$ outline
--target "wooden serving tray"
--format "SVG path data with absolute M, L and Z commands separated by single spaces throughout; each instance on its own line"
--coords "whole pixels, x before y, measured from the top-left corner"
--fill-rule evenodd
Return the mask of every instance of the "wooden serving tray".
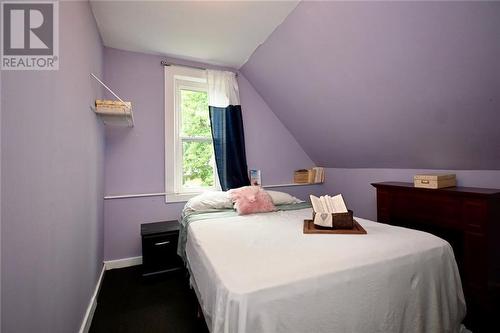
M 354 229 L 331 229 L 323 227 L 319 227 L 314 224 L 313 220 L 304 220 L 304 224 L 303 231 L 304 234 L 367 234 L 366 230 L 355 220 L 353 220 L 354 224 Z

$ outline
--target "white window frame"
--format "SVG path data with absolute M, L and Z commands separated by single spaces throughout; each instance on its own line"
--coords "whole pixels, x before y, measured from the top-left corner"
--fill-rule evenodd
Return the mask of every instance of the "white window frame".
M 203 137 L 197 138 L 193 137 L 187 138 L 182 138 L 180 134 L 181 124 L 181 101 L 180 90 L 184 89 L 196 91 L 208 91 L 206 71 L 204 70 L 178 66 L 165 66 L 165 178 L 166 202 L 183 202 L 207 190 L 216 190 L 220 189 L 216 170 L 214 167 L 215 182 L 213 187 L 205 188 L 193 188 L 189 190 L 183 188 L 183 164 L 182 145 L 183 141 L 207 141 L 207 138 Z

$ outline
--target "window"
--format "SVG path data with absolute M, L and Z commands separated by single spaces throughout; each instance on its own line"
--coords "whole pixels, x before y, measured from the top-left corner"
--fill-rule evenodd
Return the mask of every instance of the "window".
M 209 189 L 218 189 L 218 184 L 212 140 L 209 115 L 206 73 L 202 70 L 173 66 L 165 66 L 165 131 L 166 183 L 167 201 L 184 201 L 196 194 Z
M 178 88 L 177 92 L 179 100 L 178 107 L 178 113 L 180 127 L 179 146 L 179 151 L 182 156 L 178 160 L 180 163 L 179 168 L 182 172 L 178 174 L 183 178 L 178 181 L 182 184 L 181 192 L 190 192 L 202 190 L 208 188 L 214 188 L 215 184 L 215 165 L 214 152 L 212 143 L 208 105 L 208 100 L 207 91 L 203 87 L 189 86 L 182 85 Z

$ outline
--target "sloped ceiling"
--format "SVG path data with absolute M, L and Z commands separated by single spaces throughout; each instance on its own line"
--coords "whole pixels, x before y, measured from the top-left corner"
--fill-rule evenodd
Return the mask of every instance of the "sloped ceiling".
M 229 67 L 238 68 L 244 64 L 258 45 L 262 43 L 296 6 L 299 1 L 178 1 L 113 1 L 91 0 L 92 9 L 105 46 L 125 50 L 157 54 Z
M 328 167 L 369 167 L 459 169 L 500 169 L 500 3 L 482 2 L 302 2 L 255 52 L 241 70 L 275 113 L 316 163 Z

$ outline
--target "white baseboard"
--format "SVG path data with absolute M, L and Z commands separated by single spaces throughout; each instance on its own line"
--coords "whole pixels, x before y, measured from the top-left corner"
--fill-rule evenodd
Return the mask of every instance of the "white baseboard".
M 106 270 L 108 270 L 127 267 L 139 265 L 143 264 L 142 263 L 142 256 L 137 256 L 139 257 L 133 257 L 114 260 L 104 261 L 104 265 Z
M 105 265 L 103 265 L 101 272 L 99 277 L 93 294 L 89 304 L 83 320 L 80 328 L 79 333 L 86 333 L 89 331 L 97 304 L 97 298 L 99 293 L 103 278 L 105 270 Z
M 93 294 L 87 309 L 80 328 L 78 333 L 86 333 L 89 331 L 92 321 L 95 310 L 97 306 L 97 299 L 100 289 L 105 271 L 108 270 L 126 267 L 138 265 L 142 264 L 142 256 L 135 257 L 120 259 L 116 260 L 104 261 L 102 269 L 99 277 Z

